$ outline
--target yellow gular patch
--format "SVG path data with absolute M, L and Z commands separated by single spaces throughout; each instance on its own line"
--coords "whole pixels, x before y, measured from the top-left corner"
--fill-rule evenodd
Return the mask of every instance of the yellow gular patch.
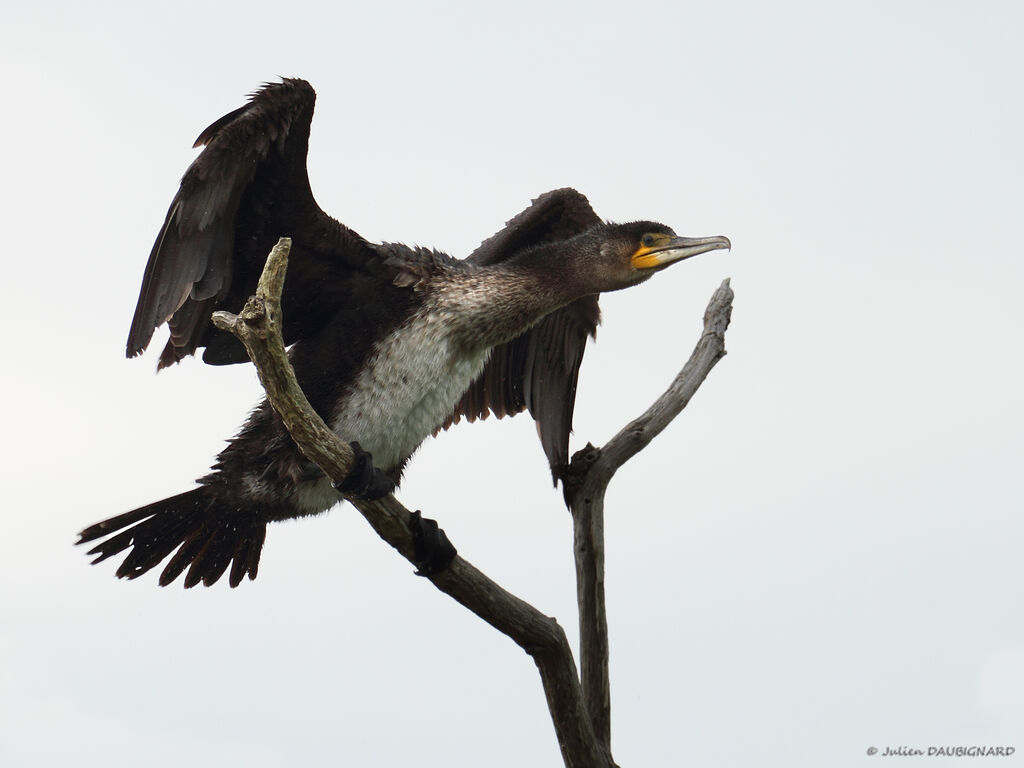
M 653 242 L 649 245 L 642 245 L 631 255 L 631 263 L 634 268 L 639 269 L 649 269 L 659 266 L 662 262 L 658 249 L 664 246 L 667 241 L 671 239 L 667 235 L 653 234 Z

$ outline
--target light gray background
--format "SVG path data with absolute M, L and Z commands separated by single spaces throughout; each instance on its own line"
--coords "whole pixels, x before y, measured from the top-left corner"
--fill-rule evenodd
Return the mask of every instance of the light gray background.
M 705 255 L 602 302 L 606 321 L 583 366 L 573 447 L 605 441 L 665 388 L 694 345 L 707 299 L 726 275 L 737 293 L 728 353 L 683 416 L 617 478 L 609 494 L 607 586 L 611 632 L 614 752 L 621 765 L 869 766 L 868 746 L 1015 745 L 1024 762 L 1024 619 L 1022 613 L 1021 397 L 1022 21 L 1020 3 L 636 2 L 617 4 L 507 3 L 46 3 L 2 11 L 2 383 L 5 402 L 0 560 L 0 765 L 9 766 L 559 765 L 558 749 L 533 664 L 519 649 L 416 577 L 350 508 L 270 529 L 258 580 L 238 588 L 159 589 L 153 574 L 130 583 L 113 579 L 114 564 L 92 567 L 71 541 L 82 526 L 191 487 L 261 394 L 251 368 L 209 369 L 194 361 L 154 377 L 155 355 L 126 362 L 122 350 L 146 257 L 200 130 L 276 75 L 305 76 L 319 92 L 308 166 L 321 206 L 367 237 L 430 245 L 462 257 L 544 189 L 572 184 L 609 220 L 661 219 L 685 235 L 730 235 L 734 251 Z M 427 443 L 412 462 L 399 498 L 439 519 L 466 558 L 576 633 L 569 525 L 528 418 L 460 428 Z

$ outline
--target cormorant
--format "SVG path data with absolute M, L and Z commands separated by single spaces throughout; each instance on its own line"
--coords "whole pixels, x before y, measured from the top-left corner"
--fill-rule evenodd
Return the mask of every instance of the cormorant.
M 203 360 L 216 365 L 249 360 L 238 340 L 212 326 L 210 314 L 219 308 L 237 312 L 254 290 L 269 250 L 281 235 L 293 238 L 283 298 L 284 337 L 298 380 L 312 405 L 339 436 L 356 446 L 359 468 L 338 487 L 355 496 L 378 497 L 392 491 L 408 458 L 427 436 L 460 419 L 532 412 L 556 482 L 565 468 L 577 376 L 587 335 L 593 335 L 599 318 L 596 294 L 635 285 L 678 260 L 731 245 L 726 237 L 678 238 L 668 226 L 652 222 L 602 223 L 582 194 L 568 188 L 545 193 L 464 261 L 430 250 L 389 243 L 372 244 L 322 211 L 313 198 L 305 166 L 315 93 L 305 80 L 288 79 L 255 92 L 247 104 L 212 123 L 195 141 L 206 148 L 186 171 L 150 255 L 127 344 L 129 358 L 143 352 L 157 327 L 167 321 L 172 335 L 158 361 L 161 369 L 204 347 Z M 255 577 L 267 522 L 322 513 L 343 498 L 338 489 L 298 451 L 276 413 L 264 399 L 194 489 L 85 528 L 78 544 L 108 537 L 89 551 L 98 562 L 130 549 L 116 575 L 135 579 L 175 552 L 158 580 L 165 586 L 187 569 L 185 587 L 216 582 L 230 567 L 230 586 Z

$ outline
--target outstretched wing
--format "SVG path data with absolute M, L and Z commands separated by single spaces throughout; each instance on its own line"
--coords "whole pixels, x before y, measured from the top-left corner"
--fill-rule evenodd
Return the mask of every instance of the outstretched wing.
M 494 349 L 483 372 L 462 397 L 446 427 L 465 416 L 470 422 L 493 413 L 498 416 L 513 415 L 527 408 L 537 423 L 538 433 L 556 485 L 568 463 L 568 443 L 571 430 L 578 374 L 588 336 L 594 337 L 600 317 L 597 294 L 584 297 L 549 315 L 522 335 Z M 585 196 L 573 189 L 565 188 L 545 193 L 533 201 L 532 205 L 509 221 L 506 227 L 485 241 L 467 260 L 482 265 L 502 262 L 524 248 L 567 239 L 601 223 Z
M 150 255 L 126 346 L 127 357 L 139 355 L 148 345 L 155 329 L 167 321 L 172 335 L 161 356 L 159 367 L 166 367 L 206 345 L 205 361 L 217 364 L 248 360 L 237 341 L 213 328 L 209 317 L 216 308 L 237 311 L 253 291 L 271 246 L 281 235 L 294 238 L 289 280 L 296 289 L 294 273 L 330 271 L 339 260 L 338 253 L 359 252 L 366 244 L 360 237 L 323 213 L 311 194 L 305 163 L 316 93 L 306 81 L 286 78 L 282 83 L 268 84 L 251 96 L 249 103 L 217 120 L 202 132 L 194 145 L 206 147 L 186 171 Z M 286 286 L 286 341 L 294 341 L 306 324 L 315 323 L 308 302 L 290 308 Z

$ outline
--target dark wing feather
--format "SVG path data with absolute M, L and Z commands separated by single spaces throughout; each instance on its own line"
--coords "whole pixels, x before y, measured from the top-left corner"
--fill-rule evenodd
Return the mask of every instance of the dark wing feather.
M 168 321 L 172 337 L 160 358 L 160 368 L 175 362 L 207 345 L 206 362 L 225 363 L 248 359 L 238 344 L 223 340 L 209 322 L 215 308 L 236 311 L 253 291 L 269 249 L 280 235 L 293 237 L 292 273 L 305 260 L 328 262 L 337 254 L 325 250 L 325 245 L 342 250 L 366 245 L 360 237 L 325 215 L 311 194 L 305 164 L 316 93 L 306 81 L 286 78 L 282 83 L 268 84 L 251 96 L 249 103 L 217 120 L 202 132 L 194 145 L 206 147 L 186 171 L 150 255 L 126 347 L 128 357 L 140 354 L 148 345 L 156 328 Z M 287 321 L 296 329 L 303 321 L 301 310 Z
M 492 413 L 498 416 L 513 415 L 527 408 L 537 423 L 538 432 L 556 485 L 568 463 L 568 443 L 571 430 L 578 374 L 588 336 L 594 337 L 600 317 L 597 294 L 584 297 L 549 315 L 524 334 L 494 349 L 484 371 L 463 396 L 445 427 L 458 422 L 463 416 L 472 421 Z M 601 222 L 584 196 L 575 190 L 566 188 L 545 193 L 533 201 L 532 205 L 509 221 L 506 227 L 484 242 L 466 261 L 483 265 L 500 263 L 524 248 L 571 238 Z

